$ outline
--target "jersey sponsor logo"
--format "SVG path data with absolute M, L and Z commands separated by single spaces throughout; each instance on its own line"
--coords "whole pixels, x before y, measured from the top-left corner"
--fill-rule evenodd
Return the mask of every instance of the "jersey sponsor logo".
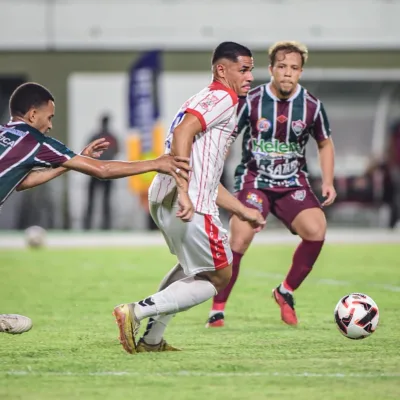
M 297 190 L 291 195 L 294 200 L 299 201 L 303 201 L 305 199 L 306 195 L 306 191 L 304 190 Z
M 302 120 L 292 121 L 292 129 L 297 136 L 298 136 L 303 132 L 307 125 Z
M 15 143 L 16 142 L 12 139 L 4 135 L 5 134 L 0 134 L 0 145 L 4 147 L 13 147 Z
M 284 159 L 292 159 L 301 156 L 301 146 L 297 143 L 286 143 L 273 139 L 269 141 L 253 139 L 252 142 L 252 152 L 255 158 L 260 160 L 261 159 L 275 160 Z
M 281 114 L 281 115 L 277 117 L 277 121 L 282 124 L 286 122 L 288 119 L 285 115 Z
M 296 159 L 291 161 L 287 160 L 282 164 L 275 165 L 271 164 L 266 166 L 260 164 L 260 174 L 268 177 L 274 179 L 287 179 L 297 174 L 299 165 L 299 161 Z
M 263 200 L 258 194 L 250 192 L 249 191 L 246 197 L 246 203 L 247 203 L 255 207 L 261 212 L 262 212 L 263 208 Z
M 259 132 L 267 132 L 270 128 L 272 124 L 271 123 L 268 119 L 264 118 L 259 118 L 257 122 L 256 127 Z
M 209 95 L 205 100 L 200 103 L 200 106 L 208 112 L 212 111 L 212 110 L 218 102 L 219 100 L 219 98 L 214 95 Z

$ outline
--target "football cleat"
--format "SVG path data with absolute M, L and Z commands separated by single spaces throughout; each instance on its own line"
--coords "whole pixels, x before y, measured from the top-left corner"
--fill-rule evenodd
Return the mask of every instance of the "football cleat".
M 295 304 L 293 296 L 289 293 L 280 293 L 279 286 L 272 291 L 272 295 L 276 302 L 279 306 L 281 310 L 281 317 L 282 321 L 289 325 L 297 325 L 298 321 L 294 307 Z
M 217 313 L 213 315 L 214 316 L 209 317 L 205 326 L 207 328 L 211 328 L 224 327 L 224 313 L 220 312 Z
M 151 345 L 146 343 L 142 337 L 137 344 L 137 353 L 144 352 L 153 352 L 174 351 L 181 351 L 181 350 L 170 345 L 163 339 L 160 343 L 155 345 Z
M 28 317 L 16 314 L 0 314 L 0 332 L 3 332 L 11 334 L 21 334 L 28 331 L 32 328 L 32 320 Z
M 118 327 L 120 333 L 119 340 L 125 351 L 131 354 L 137 352 L 137 346 L 135 337 L 137 336 L 140 326 L 140 321 L 135 317 L 134 311 L 135 305 L 122 304 L 114 308 L 113 315 L 115 316 Z

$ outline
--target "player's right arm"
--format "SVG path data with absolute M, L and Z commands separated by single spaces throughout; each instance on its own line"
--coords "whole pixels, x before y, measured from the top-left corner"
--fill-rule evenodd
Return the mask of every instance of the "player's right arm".
M 188 172 L 190 171 L 189 158 L 183 157 L 172 157 L 169 155 L 164 155 L 158 158 L 152 160 L 136 161 L 119 161 L 115 160 L 104 161 L 78 155 L 66 161 L 62 165 L 63 167 L 90 175 L 100 179 L 116 179 L 145 173 L 153 171 L 171 175 L 177 178 L 176 169 L 180 169 L 179 175 L 184 179 L 188 179 Z
M 218 193 L 216 202 L 218 206 L 237 216 L 241 220 L 249 222 L 252 227 L 258 232 L 265 226 L 266 222 L 262 215 L 258 210 L 250 208 L 245 206 L 234 196 L 221 184 L 218 187 Z
M 195 136 L 203 130 L 202 124 L 197 116 L 191 113 L 186 113 L 178 126 L 176 126 L 173 132 L 173 138 L 171 148 L 171 155 L 186 157 L 190 157 Z M 192 219 L 194 212 L 194 207 L 191 201 L 188 193 L 189 181 L 182 179 L 179 177 L 175 177 L 179 195 L 178 201 L 180 206 L 177 216 L 186 222 L 190 221 Z

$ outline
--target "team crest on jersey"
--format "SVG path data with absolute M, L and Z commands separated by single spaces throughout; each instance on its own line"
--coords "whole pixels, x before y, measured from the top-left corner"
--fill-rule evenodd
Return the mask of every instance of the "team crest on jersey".
M 307 125 L 302 120 L 292 121 L 292 128 L 295 134 L 298 136 L 303 132 Z
M 249 192 L 248 192 L 246 200 L 247 203 L 252 205 L 256 207 L 260 212 L 262 212 L 263 206 L 263 201 L 261 197 L 255 193 Z
M 204 109 L 209 112 L 213 109 L 218 102 L 219 100 L 219 98 L 214 95 L 209 95 L 205 100 L 200 103 L 200 106 Z
M 259 132 L 266 132 L 270 129 L 271 125 L 271 123 L 268 119 L 264 118 L 259 118 L 257 122 L 256 127 Z
M 305 199 L 306 195 L 306 191 L 304 190 L 296 190 L 294 194 L 292 194 L 292 198 L 297 201 L 303 201 Z

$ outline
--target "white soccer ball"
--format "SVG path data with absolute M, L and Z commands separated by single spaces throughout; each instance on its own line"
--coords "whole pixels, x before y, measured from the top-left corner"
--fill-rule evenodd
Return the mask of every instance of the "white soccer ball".
M 25 241 L 27 246 L 35 248 L 43 247 L 45 245 L 46 237 L 46 230 L 43 228 L 39 226 L 31 226 L 25 230 Z
M 367 295 L 359 293 L 352 293 L 343 297 L 336 306 L 334 312 L 335 321 L 340 332 L 346 337 L 354 340 L 363 339 L 371 335 L 376 330 L 379 320 L 379 310 L 377 304 Z

